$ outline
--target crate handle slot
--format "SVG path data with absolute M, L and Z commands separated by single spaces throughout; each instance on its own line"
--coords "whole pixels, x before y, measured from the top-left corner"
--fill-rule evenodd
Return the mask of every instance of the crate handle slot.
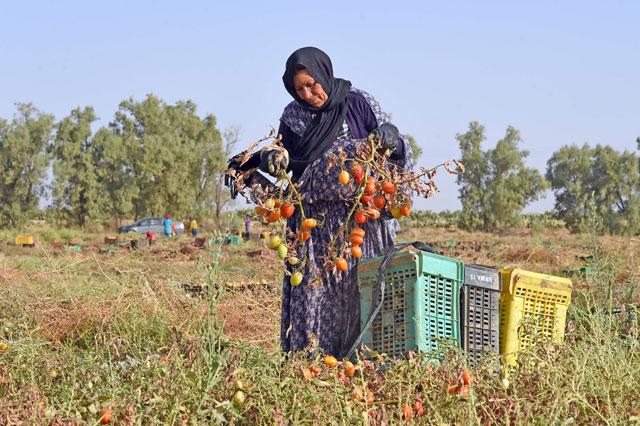
M 350 349 L 345 358 L 349 360 L 361 342 L 366 332 L 370 327 L 383 304 L 385 283 L 384 278 L 386 266 L 393 255 L 408 246 L 412 246 L 421 251 L 438 254 L 431 246 L 423 242 L 417 241 L 412 242 L 397 244 L 389 249 L 380 263 L 378 270 L 378 278 L 377 282 L 380 295 L 380 300 L 376 306 L 372 311 L 367 322 L 363 328 L 360 334 Z M 373 294 L 373 300 L 376 299 L 375 294 Z

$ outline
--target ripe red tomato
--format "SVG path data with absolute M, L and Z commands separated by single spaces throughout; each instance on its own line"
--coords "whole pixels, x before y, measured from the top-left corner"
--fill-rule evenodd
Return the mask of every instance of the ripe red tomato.
M 391 194 L 395 193 L 396 189 L 395 185 L 392 182 L 386 181 L 384 183 L 383 181 L 382 188 L 383 192 L 390 194 Z
M 359 210 L 355 212 L 354 217 L 355 222 L 362 224 L 367 222 L 368 219 L 364 212 L 360 210 Z
M 303 241 L 305 241 L 310 238 L 310 232 L 306 231 L 299 231 L 297 234 L 297 239 Z
M 369 182 L 365 184 L 365 186 L 364 193 L 367 194 L 371 195 L 371 194 L 375 193 L 376 188 L 374 183 L 369 183 Z
M 354 179 L 357 184 L 360 184 L 364 178 L 364 171 L 362 167 L 359 163 L 354 163 L 351 168 L 351 175 Z
M 410 208 L 407 206 L 402 206 L 400 209 L 400 215 L 405 217 L 410 215 Z
M 363 242 L 363 237 L 360 237 L 362 236 L 352 234 L 350 237 L 349 241 L 353 244 L 356 245 L 361 245 Z
M 385 204 L 385 198 L 381 195 L 376 195 L 373 199 L 373 203 L 376 208 L 380 209 L 384 208 Z
M 416 400 L 413 405 L 413 409 L 416 413 L 416 417 L 420 417 L 424 415 L 424 408 L 422 403 L 420 400 Z
M 272 210 L 267 217 L 268 222 L 272 222 L 270 223 L 277 222 L 279 219 L 280 221 L 281 213 L 280 215 L 280 210 Z
M 376 220 L 380 218 L 380 211 L 374 208 L 369 207 L 369 208 L 364 209 L 364 212 L 367 217 L 371 219 Z
M 365 194 L 361 196 L 360 200 L 362 204 L 368 204 L 370 201 L 372 196 Z
M 283 218 L 289 218 L 293 215 L 295 211 L 295 207 L 294 206 L 290 204 L 285 202 L 281 207 L 280 209 L 280 213 Z

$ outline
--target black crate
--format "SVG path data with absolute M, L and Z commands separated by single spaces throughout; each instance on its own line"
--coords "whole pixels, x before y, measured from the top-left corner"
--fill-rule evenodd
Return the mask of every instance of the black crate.
M 488 352 L 499 353 L 499 301 L 502 288 L 500 273 L 495 269 L 478 265 L 468 265 L 464 264 L 464 281 L 461 291 L 461 328 L 462 346 L 469 354 L 469 358 L 472 365 Z

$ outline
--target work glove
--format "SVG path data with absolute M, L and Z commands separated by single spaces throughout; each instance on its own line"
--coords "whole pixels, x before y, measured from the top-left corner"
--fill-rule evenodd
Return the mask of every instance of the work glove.
M 286 172 L 289 164 L 289 156 L 286 149 L 278 147 L 272 147 L 270 148 L 266 148 L 261 151 L 260 158 L 260 170 L 274 177 L 279 177 L 282 172 Z
M 229 159 L 226 172 L 224 178 L 224 184 L 228 187 L 230 191 L 230 195 L 232 199 L 236 199 L 238 192 L 235 183 L 236 181 L 235 174 L 242 171 L 240 166 L 241 158 L 243 158 L 244 153 L 240 153 Z
M 398 128 L 394 125 L 390 123 L 384 123 L 369 134 L 369 138 L 373 138 L 373 139 L 379 146 L 382 151 L 388 154 L 394 153 L 400 142 L 400 136 Z

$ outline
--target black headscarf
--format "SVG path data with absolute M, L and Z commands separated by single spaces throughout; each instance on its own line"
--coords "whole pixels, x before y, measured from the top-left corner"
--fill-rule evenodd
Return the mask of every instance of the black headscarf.
M 287 60 L 283 81 L 288 93 L 306 109 L 315 114 L 314 118 L 303 134 L 299 144 L 293 147 L 287 147 L 291 158 L 291 167 L 296 175 L 301 175 L 305 168 L 328 150 L 336 139 L 345 119 L 347 110 L 347 98 L 352 82 L 334 77 L 331 61 L 327 54 L 315 47 L 304 47 L 293 52 Z M 320 109 L 312 107 L 298 97 L 293 82 L 294 75 L 302 68 L 306 69 L 309 73 L 322 87 L 328 96 L 327 100 Z

